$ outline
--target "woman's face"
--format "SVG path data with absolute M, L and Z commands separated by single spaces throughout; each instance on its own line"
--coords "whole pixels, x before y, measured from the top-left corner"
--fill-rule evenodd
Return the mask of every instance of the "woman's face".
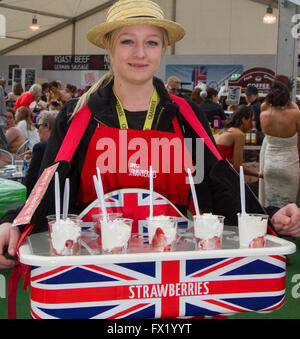
M 15 122 L 13 114 L 10 112 L 6 112 L 6 128 L 8 129 L 14 126 L 15 124 Z
M 109 50 L 111 55 L 114 71 L 115 79 L 123 80 L 127 83 L 138 84 L 142 84 L 152 79 L 159 67 L 163 50 L 163 31 L 158 27 L 150 25 L 137 25 L 133 26 L 123 27 L 120 32 L 115 43 L 113 50 Z

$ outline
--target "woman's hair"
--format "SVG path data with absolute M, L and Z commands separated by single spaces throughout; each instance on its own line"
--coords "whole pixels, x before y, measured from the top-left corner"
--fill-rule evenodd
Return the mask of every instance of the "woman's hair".
M 213 96 L 217 96 L 218 94 L 217 90 L 216 90 L 213 88 L 207 88 L 206 90 L 201 92 L 200 95 L 205 101 L 212 101 Z
M 29 91 L 33 96 L 35 100 L 39 100 L 42 92 L 42 88 L 41 85 L 37 84 L 35 84 L 30 87 Z
M 244 118 L 247 120 L 248 120 L 252 117 L 254 113 L 250 106 L 242 105 L 238 107 L 231 116 L 228 121 L 226 121 L 224 128 L 227 129 L 233 127 L 240 127 L 242 124 L 242 118 Z
M 275 79 L 273 80 L 275 81 L 277 81 L 281 82 L 286 85 L 289 91 L 291 91 L 292 90 L 291 83 L 290 79 L 285 75 L 276 75 Z
M 17 82 L 19 83 L 15 83 L 13 86 L 13 93 L 18 96 L 20 96 L 24 91 L 21 83 Z
M 271 86 L 271 88 L 269 92 L 265 98 L 266 103 L 275 107 L 283 107 L 288 104 L 290 103 L 290 93 L 288 88 L 283 82 L 279 81 L 274 81 Z
M 102 77 L 100 78 L 98 82 L 93 85 L 90 89 L 81 96 L 74 110 L 73 114 L 71 118 L 73 118 L 76 113 L 87 103 L 91 95 L 99 89 L 104 83 L 106 84 L 110 83 L 113 78 L 114 78 L 112 53 L 110 53 L 110 59 L 111 67 L 109 71 Z M 106 36 L 107 42 L 110 47 L 110 49 L 113 53 L 117 40 L 117 39 L 122 28 L 120 28 L 108 33 Z M 163 34 L 163 55 L 167 54 L 166 53 L 167 48 L 168 44 L 168 37 L 167 32 L 163 29 L 162 28 Z
M 202 90 L 198 87 L 194 88 L 194 89 L 191 94 L 190 100 L 191 100 L 199 104 L 204 100 L 200 95 L 200 94 Z
M 16 112 L 17 113 L 16 116 L 16 123 L 18 123 L 23 120 L 27 121 L 26 122 L 27 130 L 34 130 L 35 127 L 34 126 L 31 119 L 31 112 L 27 107 L 23 106 L 19 108 L 18 108 Z
M 64 86 L 73 94 L 74 94 L 77 88 L 77 87 L 71 84 L 68 83 Z

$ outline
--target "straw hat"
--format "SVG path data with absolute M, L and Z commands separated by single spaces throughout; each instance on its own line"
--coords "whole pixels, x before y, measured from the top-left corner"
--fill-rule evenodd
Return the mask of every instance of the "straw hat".
M 163 28 L 167 31 L 169 45 L 170 45 L 182 39 L 185 34 L 184 28 L 179 24 L 164 18 L 164 14 L 160 7 L 154 2 L 147 0 L 119 0 L 108 10 L 106 22 L 96 26 L 88 32 L 87 37 L 88 40 L 95 45 L 101 48 L 105 48 L 105 35 L 118 28 L 131 25 L 148 24 Z

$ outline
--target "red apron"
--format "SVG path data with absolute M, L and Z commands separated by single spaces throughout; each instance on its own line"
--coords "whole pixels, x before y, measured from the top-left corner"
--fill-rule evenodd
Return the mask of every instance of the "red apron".
M 176 118 L 174 118 L 173 123 L 174 133 L 149 130 L 135 130 L 131 129 L 121 130 L 117 128 L 106 127 L 102 125 L 98 125 L 90 142 L 81 176 L 81 184 L 78 197 L 78 203 L 84 203 L 98 199 L 94 188 L 93 177 L 96 173 L 96 166 L 101 172 L 104 194 L 115 190 L 127 188 L 134 188 L 149 189 L 149 166 L 152 166 L 154 173 L 154 191 L 164 196 L 175 205 L 187 205 L 189 199 L 190 187 L 188 182 L 186 168 L 192 168 L 192 159 L 185 145 L 183 136 Z M 160 143 L 164 147 L 157 147 Z

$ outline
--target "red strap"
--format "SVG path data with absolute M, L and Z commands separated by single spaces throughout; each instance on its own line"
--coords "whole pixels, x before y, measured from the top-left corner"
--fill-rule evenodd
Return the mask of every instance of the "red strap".
M 72 120 L 72 122 L 63 141 L 59 151 L 56 157 L 55 162 L 62 161 L 66 161 L 70 162 L 77 147 L 84 133 L 92 115 L 87 105 L 86 105 L 77 113 L 76 113 Z
M 185 99 L 175 96 L 170 94 L 170 96 L 174 102 L 176 102 L 179 106 L 181 114 L 182 114 L 187 121 L 193 128 L 200 137 L 200 138 L 204 139 L 204 141 L 207 146 L 219 161 L 223 159 L 220 154 L 217 148 L 211 139 L 208 135 L 206 131 L 197 117 L 195 113 L 191 107 Z

